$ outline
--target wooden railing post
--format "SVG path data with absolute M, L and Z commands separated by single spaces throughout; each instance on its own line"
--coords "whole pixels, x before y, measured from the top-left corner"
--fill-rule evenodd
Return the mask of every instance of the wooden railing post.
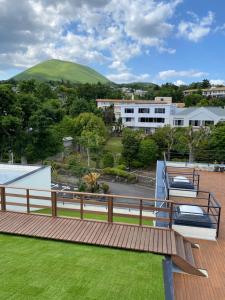
M 26 194 L 27 208 L 27 213 L 30 213 L 30 200 L 29 193 L 29 189 L 26 189 Z
M 113 222 L 113 198 L 109 197 L 108 198 L 108 222 L 111 223 Z
M 170 202 L 170 206 L 169 219 L 169 228 L 172 229 L 173 219 L 173 202 Z
M 80 218 L 83 219 L 84 205 L 84 199 L 82 195 L 80 197 Z
M 5 187 L 1 187 L 1 209 L 2 211 L 6 211 L 6 202 L 5 191 Z
M 139 225 L 142 226 L 142 219 L 143 205 L 143 201 L 144 200 L 140 199 L 140 210 L 139 221 Z
M 52 215 L 53 217 L 57 217 L 57 196 L 56 192 L 51 192 L 51 196 L 52 208 Z

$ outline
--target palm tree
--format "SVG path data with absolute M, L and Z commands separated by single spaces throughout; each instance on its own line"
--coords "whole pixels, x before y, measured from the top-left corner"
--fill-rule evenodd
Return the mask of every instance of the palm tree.
M 100 176 L 100 174 L 99 173 L 91 172 L 90 173 L 84 176 L 83 179 L 85 182 L 86 183 L 87 183 L 90 188 L 91 192 L 94 193 L 97 189 L 98 186 L 98 182 L 97 181 Z

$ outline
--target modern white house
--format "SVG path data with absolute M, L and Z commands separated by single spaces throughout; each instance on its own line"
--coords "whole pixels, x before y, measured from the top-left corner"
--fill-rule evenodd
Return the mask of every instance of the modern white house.
M 201 89 L 202 93 L 203 96 L 207 97 L 218 98 L 225 97 L 225 87 L 212 87 L 208 89 Z M 189 89 L 191 90 L 186 90 L 183 92 L 185 96 L 187 96 L 191 94 L 195 93 L 199 90 L 195 89 Z
M 32 189 L 32 196 L 50 196 L 50 192 L 42 192 L 44 190 L 51 191 L 51 167 L 47 166 L 38 166 L 10 164 L 0 164 L 0 186 L 5 186 L 5 192 L 9 194 L 19 194 L 26 195 L 26 188 Z M 26 211 L 26 207 L 13 205 L 14 202 L 25 204 L 25 197 L 21 198 L 15 196 L 11 195 L 6 197 L 6 204 L 7 210 L 22 211 Z M 31 199 L 29 204 L 38 204 L 39 199 Z M 41 189 L 42 191 L 37 191 Z
M 118 120 L 121 116 L 122 118 L 122 108 L 125 105 L 130 107 L 134 105 L 139 106 L 145 105 L 164 104 L 171 104 L 172 102 L 172 97 L 155 97 L 155 99 L 153 100 L 135 100 L 129 99 L 131 100 L 119 99 L 98 99 L 96 100 L 97 106 L 98 108 L 105 109 L 108 107 L 113 106 L 114 110 L 115 118 Z
M 174 115 L 172 116 L 171 117 L 171 121 L 170 125 L 173 127 L 185 127 L 192 126 L 198 128 L 196 127 L 204 126 L 215 125 L 220 122 L 225 122 L 225 109 L 218 107 L 192 107 L 188 108 L 184 108 L 180 109 L 177 108 Z
M 184 127 L 193 126 L 197 128 L 203 126 L 215 125 L 220 122 L 225 122 L 225 109 L 218 107 L 194 107 L 184 108 L 178 103 L 172 103 L 172 97 L 156 97 L 155 100 L 128 100 L 96 99 L 98 107 L 104 109 L 107 107 L 113 106 L 116 119 L 121 118 L 122 120 L 122 124 L 126 127 L 134 129 L 144 129 L 146 133 L 154 132 L 156 128 L 159 128 L 170 124 L 173 127 Z
M 164 103 L 164 104 L 156 102 L 151 104 L 137 104 L 129 105 L 125 104 L 121 105 L 121 116 L 123 125 L 130 128 L 137 129 L 144 129 L 146 133 L 154 132 L 155 129 L 170 124 L 171 115 L 175 114 L 176 106 L 175 104 L 168 104 Z

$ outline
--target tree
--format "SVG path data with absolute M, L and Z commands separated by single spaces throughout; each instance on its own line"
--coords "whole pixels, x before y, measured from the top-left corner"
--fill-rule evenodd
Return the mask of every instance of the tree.
M 145 138 L 147 139 L 143 139 L 140 143 L 138 155 L 139 159 L 145 166 L 149 165 L 153 162 L 156 161 L 158 150 L 158 148 L 154 140 L 149 138 Z
M 225 124 L 223 123 L 218 123 L 212 130 L 211 135 L 209 141 L 210 152 L 213 156 L 214 160 L 221 161 L 225 162 Z
M 99 153 L 102 149 L 103 151 L 103 146 L 105 142 L 105 141 L 104 137 L 100 136 L 96 131 L 90 131 L 86 129 L 86 130 L 84 129 L 81 134 L 81 136 L 79 140 L 80 144 L 84 146 L 86 149 L 87 157 L 88 161 L 87 162 L 89 168 L 90 166 L 91 152 L 93 152 L 97 153 L 96 167 L 98 167 L 98 166 L 100 159 Z
M 204 98 L 203 99 L 202 95 L 198 94 L 194 93 L 196 94 L 191 94 L 185 97 L 184 99 L 185 105 L 186 107 L 195 106 L 199 104 Z
M 210 88 L 211 86 L 210 81 L 208 79 L 204 79 L 202 82 L 201 87 L 204 89 Z
M 84 182 L 90 187 L 91 194 L 92 193 L 93 193 L 97 191 L 98 191 L 99 187 L 97 180 L 99 179 L 100 175 L 99 173 L 92 172 L 88 174 L 83 177 Z
M 195 150 L 199 147 L 200 143 L 204 141 L 208 137 L 210 132 L 209 128 L 203 127 L 200 128 L 195 130 L 192 126 L 191 126 L 184 128 L 180 128 L 177 132 L 177 133 L 176 137 L 178 145 L 177 146 L 182 148 L 187 148 L 189 155 L 189 161 L 190 163 L 194 162 L 195 158 Z
M 138 132 L 131 129 L 126 128 L 123 132 L 122 141 L 123 148 L 122 151 L 122 157 L 123 155 L 125 162 L 128 164 L 129 170 L 131 166 L 131 162 L 137 158 L 139 149 L 140 139 L 138 135 Z
M 176 128 L 172 128 L 169 124 L 168 126 L 166 126 L 156 129 L 155 133 L 153 136 L 154 139 L 159 147 L 159 148 L 164 149 L 166 149 L 167 155 L 167 159 L 170 160 L 171 156 L 171 151 L 175 143 L 176 133 Z
M 114 159 L 113 155 L 109 152 L 107 153 L 103 156 L 103 166 L 104 168 L 109 167 L 113 167 L 114 165 Z

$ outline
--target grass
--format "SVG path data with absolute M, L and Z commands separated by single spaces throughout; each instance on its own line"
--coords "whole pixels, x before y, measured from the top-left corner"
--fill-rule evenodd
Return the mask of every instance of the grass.
M 0 256 L 0 280 L 1 284 L 0 295 L 0 300 L 37 300 L 41 299 L 50 300 L 88 300 L 141 300 L 149 299 L 160 300 L 164 298 L 162 267 L 162 257 L 151 253 L 143 253 L 90 246 L 61 242 L 50 241 L 30 238 L 18 237 L 7 235 L 0 235 L 0 245 L 1 249 Z
M 66 81 L 84 83 L 89 83 L 93 84 L 98 82 L 105 83 L 109 82 L 108 79 L 103 76 L 97 72 L 93 69 L 86 66 L 70 62 L 53 59 L 51 60 L 45 61 L 19 74 L 14 77 L 15 80 L 27 80 L 32 78 L 43 81 L 50 81 L 48 80 L 57 81 L 61 81 L 62 79 Z
M 114 222 L 126 223 L 135 224 L 139 224 L 139 219 L 126 217 L 118 217 L 116 215 L 113 219 Z M 58 209 L 58 216 L 63 216 L 80 218 L 80 213 L 77 211 L 72 211 L 68 210 Z M 84 213 L 84 218 L 87 219 L 101 220 L 106 221 L 107 219 L 107 215 L 96 214 L 88 213 Z M 49 208 L 45 208 L 47 209 L 43 209 L 36 211 L 34 211 L 34 213 L 49 214 L 50 216 L 51 212 L 51 209 Z M 152 226 L 153 224 L 151 220 L 143 220 L 143 225 L 145 225 Z
M 120 137 L 111 137 L 107 142 L 105 146 L 105 150 L 107 150 L 113 153 L 114 154 L 121 154 L 122 150 L 122 138 Z

